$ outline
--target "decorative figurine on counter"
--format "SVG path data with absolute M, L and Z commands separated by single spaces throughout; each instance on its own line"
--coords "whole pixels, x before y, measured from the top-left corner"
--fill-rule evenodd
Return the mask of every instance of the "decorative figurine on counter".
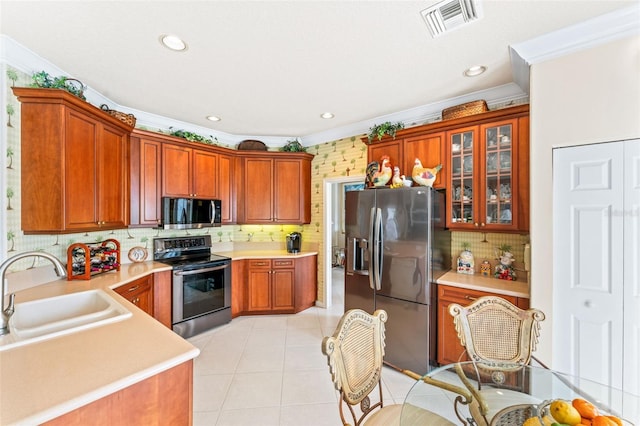
M 507 245 L 504 245 L 499 248 L 503 253 L 499 256 L 499 264 L 495 268 L 494 277 L 500 279 L 515 281 L 517 278 L 515 271 L 512 265 L 515 259 L 510 251 L 511 247 Z
M 472 253 L 469 249 L 469 243 L 463 242 L 462 244 L 463 250 L 460 254 L 457 260 L 457 272 L 462 274 L 466 274 L 473 275 L 475 272 L 474 258 Z
M 427 168 L 423 167 L 421 161 L 416 157 L 414 164 L 412 175 L 413 181 L 422 186 L 432 187 L 433 183 L 437 177 L 437 173 L 442 169 L 442 165 L 440 164 L 432 168 Z
M 482 264 L 480 266 L 480 272 L 482 276 L 489 277 L 491 274 L 491 265 L 489 261 L 487 260 L 483 260 Z
M 375 161 L 370 162 L 367 166 L 366 171 L 366 178 L 365 183 L 367 188 L 374 187 L 380 187 L 384 186 L 391 180 L 392 174 L 392 170 L 389 156 L 385 155 L 381 157 L 381 164 Z

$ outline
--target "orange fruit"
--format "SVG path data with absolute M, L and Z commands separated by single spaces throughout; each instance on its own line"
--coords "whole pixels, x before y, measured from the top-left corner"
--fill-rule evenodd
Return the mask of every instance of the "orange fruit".
M 614 421 L 606 416 L 597 416 L 593 418 L 592 422 L 592 426 L 617 426 L 618 424 Z
M 605 416 L 609 419 L 616 423 L 617 425 L 622 426 L 623 426 L 622 420 L 615 416 Z
M 581 423 L 579 424 L 586 426 L 592 426 L 592 421 L 593 420 L 582 417 L 581 419 Z
M 598 408 L 588 401 L 580 398 L 575 398 L 572 402 L 573 407 L 576 408 L 582 418 L 591 419 L 599 415 Z

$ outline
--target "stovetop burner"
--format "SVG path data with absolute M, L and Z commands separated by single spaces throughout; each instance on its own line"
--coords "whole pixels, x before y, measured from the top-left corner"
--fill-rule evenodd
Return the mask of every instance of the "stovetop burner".
M 155 259 L 157 261 L 171 265 L 175 268 L 187 265 L 192 266 L 190 265 L 196 266 L 203 265 L 220 261 L 227 261 L 232 260 L 228 257 L 222 256 L 214 254 L 207 254 L 209 255 L 194 257 L 184 257 L 184 256 L 173 258 L 169 258 Z

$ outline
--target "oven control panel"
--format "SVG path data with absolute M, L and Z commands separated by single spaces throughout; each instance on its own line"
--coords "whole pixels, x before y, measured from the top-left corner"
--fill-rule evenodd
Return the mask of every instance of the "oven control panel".
M 202 236 L 183 237 L 163 238 L 154 238 L 154 258 L 157 259 L 162 258 L 164 254 L 171 254 L 170 257 L 174 257 L 198 251 L 209 251 L 211 247 L 211 235 L 204 235 Z

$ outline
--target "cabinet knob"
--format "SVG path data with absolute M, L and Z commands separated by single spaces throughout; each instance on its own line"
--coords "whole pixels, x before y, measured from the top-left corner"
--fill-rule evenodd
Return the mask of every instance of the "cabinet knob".
M 475 224 L 474 222 L 474 226 L 477 227 L 480 225 L 476 222 Z

